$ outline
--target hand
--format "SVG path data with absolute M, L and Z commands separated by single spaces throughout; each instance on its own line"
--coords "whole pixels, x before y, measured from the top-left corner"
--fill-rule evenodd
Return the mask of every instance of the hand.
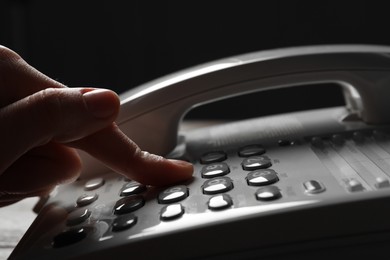
M 119 98 L 115 93 L 109 90 L 89 88 L 69 88 L 53 80 L 39 72 L 26 63 L 18 54 L 0 45 L 0 206 L 9 204 L 30 196 L 39 196 L 49 193 L 56 185 L 76 179 L 80 173 L 82 165 L 78 154 L 74 148 L 83 150 L 100 160 L 108 166 L 134 180 L 146 184 L 161 186 L 185 180 L 191 177 L 193 168 L 190 163 L 167 159 L 141 151 L 114 123 L 119 110 Z

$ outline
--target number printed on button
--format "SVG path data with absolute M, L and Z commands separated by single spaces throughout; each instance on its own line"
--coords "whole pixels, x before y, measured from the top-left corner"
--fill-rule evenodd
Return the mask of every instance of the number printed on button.
M 260 186 L 272 184 L 280 180 L 279 179 L 277 175 L 277 174 L 274 170 L 270 169 L 259 169 L 261 170 L 256 170 L 249 173 L 248 174 L 246 178 L 247 180 L 248 185 L 253 186 Z
M 250 171 L 259 169 L 263 169 L 268 168 L 272 166 L 271 160 L 266 156 L 255 156 L 251 157 L 244 159 L 242 163 L 242 167 L 244 170 L 248 170 Z
M 159 203 L 162 204 L 166 204 L 180 201 L 188 197 L 189 193 L 188 188 L 184 185 L 180 185 L 172 187 L 171 187 L 159 193 L 158 200 Z
M 233 183 L 231 179 L 227 177 L 217 177 L 207 181 L 203 184 L 202 189 L 204 194 L 216 194 L 225 192 L 230 190 L 233 189 Z
M 231 171 L 226 163 L 214 163 L 203 167 L 201 173 L 202 177 L 205 178 L 210 178 L 222 176 L 227 174 Z

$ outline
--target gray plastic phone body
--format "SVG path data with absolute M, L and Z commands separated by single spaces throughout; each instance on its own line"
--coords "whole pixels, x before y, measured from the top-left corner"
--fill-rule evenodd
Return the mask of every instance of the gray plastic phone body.
M 85 156 L 84 178 L 72 184 L 58 187 L 13 254 L 11 258 L 30 259 L 76 258 L 103 259 L 118 256 L 139 259 L 240 259 L 258 257 L 274 259 L 287 259 L 291 256 L 323 259 L 336 256 L 352 256 L 359 258 L 382 254 L 390 237 L 390 189 L 387 182 L 390 177 L 390 144 L 388 130 L 390 119 L 389 110 L 390 48 L 382 46 L 343 45 L 339 46 L 312 46 L 259 52 L 216 61 L 156 80 L 123 94 L 118 126 L 145 150 L 165 155 L 186 158 L 195 163 L 194 179 L 184 184 L 189 188 L 190 196 L 181 202 L 185 210 L 183 216 L 171 221 L 159 220 L 162 207 L 155 199 L 161 190 L 150 188 L 144 195 L 147 204 L 136 211 L 138 222 L 135 227 L 123 232 L 111 232 L 111 226 L 116 216 L 111 213 L 123 183 L 122 178 Z M 260 90 L 328 82 L 340 84 L 344 90 L 347 106 L 247 120 L 185 132 L 183 138 L 178 139 L 178 126 L 185 113 L 192 107 L 219 99 Z M 249 172 L 241 170 L 242 158 L 237 155 L 239 147 L 257 143 L 265 147 L 273 168 L 278 173 L 279 181 L 275 184 L 281 192 L 282 197 L 271 201 L 256 201 L 254 194 L 258 187 L 249 187 L 245 178 Z M 233 198 L 233 205 L 228 209 L 216 211 L 207 208 L 207 203 L 211 196 L 202 193 L 205 180 L 200 177 L 203 166 L 198 160 L 204 152 L 224 150 L 227 154 L 230 171 L 228 177 L 232 179 L 235 188 L 226 192 Z M 82 193 L 89 174 L 102 174 L 106 184 L 96 190 L 100 198 L 89 206 L 93 214 L 82 224 L 90 231 L 84 241 L 60 248 L 52 248 L 52 238 L 66 228 L 68 213 L 75 210 L 75 202 Z M 308 192 L 302 184 L 313 179 L 324 185 L 325 189 L 317 194 Z M 278 140 L 289 140 L 287 147 L 278 145 Z M 357 182 L 361 185 L 357 188 L 352 184 Z

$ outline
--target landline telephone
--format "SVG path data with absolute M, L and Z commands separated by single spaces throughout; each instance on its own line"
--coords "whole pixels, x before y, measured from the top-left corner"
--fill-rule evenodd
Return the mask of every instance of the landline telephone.
M 332 45 L 289 48 L 257 52 L 212 62 L 164 77 L 122 94 L 121 112 L 117 122 L 122 129 L 145 150 L 170 157 L 185 159 L 194 163 L 194 178 L 188 182 L 159 189 L 145 186 L 119 176 L 86 156 L 84 158 L 85 169 L 81 178 L 74 183 L 58 187 L 12 254 L 10 259 L 110 259 L 116 257 L 136 259 L 293 259 L 324 259 L 346 257 L 358 259 L 389 254 L 390 228 L 390 48 L 383 46 L 357 45 Z M 220 99 L 261 90 L 321 83 L 336 83 L 343 88 L 346 106 L 327 108 L 244 120 L 197 129 L 178 134 L 178 126 L 184 115 L 192 107 Z

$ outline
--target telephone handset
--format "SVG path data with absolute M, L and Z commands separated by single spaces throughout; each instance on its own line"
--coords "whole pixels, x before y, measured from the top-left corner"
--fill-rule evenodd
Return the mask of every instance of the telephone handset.
M 293 257 L 326 259 L 337 256 L 361 258 L 385 253 L 390 236 L 390 131 L 390 106 L 390 48 L 385 46 L 336 45 L 299 47 L 258 52 L 217 61 L 179 72 L 146 84 L 121 95 L 121 110 L 118 120 L 119 127 L 145 150 L 192 161 L 195 165 L 194 178 L 186 183 L 158 189 L 124 179 L 109 171 L 87 156 L 83 158 L 85 166 L 83 177 L 74 183 L 57 188 L 11 256 L 16 259 L 93 258 L 103 259 L 118 256 L 140 259 L 162 258 L 167 259 L 289 259 Z M 178 138 L 178 126 L 185 113 L 194 106 L 237 95 L 267 89 L 319 83 L 337 83 L 344 89 L 346 107 L 328 108 L 239 121 L 185 132 Z

